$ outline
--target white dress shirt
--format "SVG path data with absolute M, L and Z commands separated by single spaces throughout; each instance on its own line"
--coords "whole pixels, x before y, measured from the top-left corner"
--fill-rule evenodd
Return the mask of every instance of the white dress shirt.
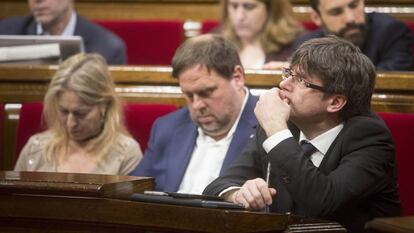
M 219 176 L 220 171 L 228 149 L 233 137 L 242 113 L 245 107 L 250 92 L 245 87 L 245 97 L 239 114 L 235 122 L 225 138 L 223 138 L 217 141 L 209 136 L 205 135 L 201 128 L 199 126 L 196 142 L 190 161 L 178 190 L 181 193 L 202 194 L 202 193 L 206 186 Z
M 324 156 L 328 150 L 330 146 L 344 126 L 343 122 L 320 135 L 309 141 L 304 135 L 302 131 L 300 133 L 299 143 L 304 140 L 307 141 L 313 145 L 317 149 L 310 157 L 313 164 L 318 168 Z M 286 129 L 279 132 L 271 136 L 263 142 L 263 147 L 268 154 L 275 146 L 276 146 L 282 141 L 288 138 L 293 136 L 290 131 L 291 130 Z

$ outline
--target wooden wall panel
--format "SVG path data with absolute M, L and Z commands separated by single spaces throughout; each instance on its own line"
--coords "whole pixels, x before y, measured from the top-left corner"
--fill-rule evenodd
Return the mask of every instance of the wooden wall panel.
M 193 20 L 199 21 L 204 20 L 219 19 L 219 0 L 75 0 L 76 7 L 80 14 L 90 19 L 170 19 Z M 414 0 L 366 0 L 367 11 L 383 11 L 388 12 L 403 20 L 414 20 Z M 27 0 L 2 0 L 0 4 L 0 18 L 16 15 L 24 15 L 28 13 Z M 298 19 L 305 20 L 309 19 L 307 13 L 310 9 L 307 0 L 291 0 Z

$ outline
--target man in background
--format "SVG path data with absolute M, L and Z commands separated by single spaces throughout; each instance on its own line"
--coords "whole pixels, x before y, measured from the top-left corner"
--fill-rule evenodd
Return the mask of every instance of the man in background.
M 245 145 L 253 138 L 257 124 L 253 111 L 257 98 L 251 95 L 244 84 L 244 71 L 236 49 L 233 44 L 217 35 L 205 35 L 189 39 L 178 48 L 172 62 L 172 76 L 178 80 L 188 106 L 158 119 L 153 126 L 148 146 L 143 159 L 131 175 L 155 177 L 156 190 L 163 191 L 201 194 L 207 184 L 219 176 L 240 154 Z
M 306 41 L 293 54 L 290 68 L 284 71 L 283 79 L 278 88 L 273 88 L 260 97 L 255 109 L 255 114 L 260 125 L 254 141 L 245 147 L 244 152 L 223 175 L 206 187 L 205 194 L 223 196 L 227 200 L 237 203 L 242 203 L 246 208 L 260 210 L 269 205 L 271 212 L 284 213 L 289 212 L 302 216 L 337 221 L 347 228 L 348 232 L 363 233 L 365 223 L 375 218 L 400 215 L 401 211 L 395 172 L 395 152 L 391 134 L 383 121 L 370 110 L 376 75 L 375 68 L 372 63 L 358 48 L 348 41 L 332 36 Z
M 320 27 L 318 30 L 307 33 L 297 39 L 295 43 L 295 47 L 310 39 L 323 37 L 332 34 L 347 40 L 359 47 L 364 54 L 368 56 L 379 71 L 390 70 L 414 70 L 414 64 L 411 50 L 412 44 L 412 36 L 409 28 L 403 23 L 386 14 L 380 13 L 365 13 L 365 6 L 363 0 L 309 0 L 312 11 L 310 15 L 313 22 Z
M 28 0 L 31 15 L 22 17 L 13 17 L 0 20 L 0 35 L 57 35 L 70 36 L 74 35 L 81 36 L 84 44 L 85 52 L 95 52 L 101 54 L 106 60 L 108 64 L 126 64 L 126 54 L 124 42 L 118 37 L 111 32 L 87 20 L 76 13 L 74 9 L 74 4 L 73 0 Z

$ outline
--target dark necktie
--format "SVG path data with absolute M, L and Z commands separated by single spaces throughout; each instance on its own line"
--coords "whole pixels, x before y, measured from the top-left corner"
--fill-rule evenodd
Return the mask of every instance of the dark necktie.
M 310 157 L 316 150 L 316 148 L 310 143 L 306 141 L 301 141 L 300 144 L 304 153 L 304 156 L 308 158 L 310 158 Z

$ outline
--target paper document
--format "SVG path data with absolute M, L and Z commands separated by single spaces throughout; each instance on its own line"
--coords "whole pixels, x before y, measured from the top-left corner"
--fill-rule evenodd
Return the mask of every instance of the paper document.
M 10 61 L 29 60 L 47 58 L 51 58 L 60 57 L 60 48 L 58 43 L 51 43 L 49 44 L 38 44 L 34 45 L 14 46 L 0 47 L 0 61 Z

